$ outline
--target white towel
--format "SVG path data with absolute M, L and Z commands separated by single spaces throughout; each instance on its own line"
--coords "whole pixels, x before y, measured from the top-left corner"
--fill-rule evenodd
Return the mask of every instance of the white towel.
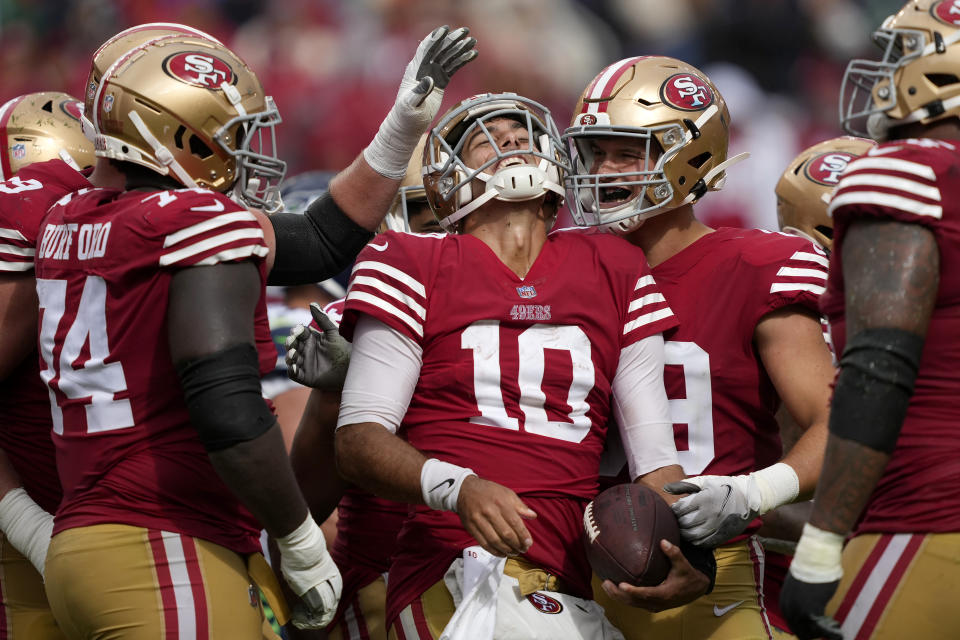
M 492 640 L 495 630 L 498 589 L 503 573 L 506 558 L 494 556 L 477 545 L 464 549 L 462 562 L 454 562 L 444 579 L 457 607 L 454 614 L 442 633 L 440 640 Z

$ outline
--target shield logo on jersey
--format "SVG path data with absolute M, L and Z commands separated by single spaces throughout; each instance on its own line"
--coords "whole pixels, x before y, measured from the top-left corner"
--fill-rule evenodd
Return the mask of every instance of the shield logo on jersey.
M 528 286 L 520 286 L 516 288 L 518 295 L 522 298 L 533 298 L 537 296 L 537 292 L 533 286 Z
M 533 605 L 533 607 L 542 613 L 549 614 L 559 614 L 563 609 L 563 605 L 557 600 L 540 592 L 534 592 L 527 596 L 528 601 Z
M 950 26 L 960 26 L 960 0 L 943 0 L 933 4 L 930 9 L 931 15 L 938 20 Z
M 220 89 L 222 83 L 234 84 L 238 78 L 229 64 L 217 57 L 204 52 L 182 52 L 170 56 L 164 60 L 163 65 L 164 71 L 170 76 L 179 81 L 195 86 L 215 90 Z
M 660 90 L 661 101 L 675 108 L 686 111 L 698 111 L 708 108 L 714 101 L 713 93 L 706 81 L 698 76 L 688 73 L 674 74 L 664 82 Z
M 815 157 L 806 165 L 805 174 L 810 180 L 818 184 L 832 187 L 837 185 L 841 175 L 851 161 L 860 156 L 845 152 L 828 152 Z
M 11 153 L 12 157 L 16 160 L 23 160 L 26 156 L 26 149 L 24 143 L 16 143 L 11 149 Z
M 74 120 L 79 121 L 83 113 L 83 103 L 77 100 L 66 100 L 60 103 L 60 107 L 63 112 Z

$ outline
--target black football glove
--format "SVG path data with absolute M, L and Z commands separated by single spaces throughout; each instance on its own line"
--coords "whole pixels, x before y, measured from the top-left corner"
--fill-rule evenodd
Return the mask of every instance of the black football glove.
M 839 585 L 839 581 L 824 583 L 806 583 L 788 573 L 782 588 L 779 600 L 781 611 L 791 630 L 801 640 L 807 640 L 823 638 L 830 640 L 843 640 L 843 636 L 838 622 L 825 614 L 826 605 L 833 596 Z

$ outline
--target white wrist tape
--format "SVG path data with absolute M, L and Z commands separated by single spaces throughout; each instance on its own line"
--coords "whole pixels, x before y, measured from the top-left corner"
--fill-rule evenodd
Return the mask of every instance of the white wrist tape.
M 476 475 L 471 469 L 458 466 L 431 457 L 424 464 L 421 470 L 421 492 L 425 503 L 433 509 L 456 512 L 459 493 L 463 481 L 470 475 Z
M 840 580 L 843 574 L 841 561 L 844 536 L 831 532 L 822 530 L 806 522 L 789 569 L 790 573 L 800 581 L 808 583 L 828 583 Z
M 13 547 L 28 559 L 43 577 L 46 555 L 53 529 L 53 516 L 41 508 L 26 492 L 23 488 L 17 488 L 8 492 L 0 502 L 0 527 Z
M 760 495 L 759 515 L 764 514 L 777 507 L 795 500 L 799 494 L 799 479 L 795 471 L 790 465 L 780 462 L 751 474 L 756 482 Z
M 309 512 L 304 522 L 288 535 L 275 539 L 281 555 L 284 575 L 294 592 L 299 596 L 326 579 L 325 573 L 328 554 L 323 533 Z

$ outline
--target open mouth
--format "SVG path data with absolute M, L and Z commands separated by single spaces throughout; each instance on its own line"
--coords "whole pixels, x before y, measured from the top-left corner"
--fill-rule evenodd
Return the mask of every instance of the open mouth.
M 493 171 L 498 171 L 505 168 L 512 166 L 523 165 L 527 164 L 525 160 L 521 157 L 517 156 L 513 156 L 505 159 L 498 162 Z
M 599 188 L 600 200 L 601 204 L 617 205 L 625 202 L 632 198 L 633 193 L 632 189 L 620 186 L 609 186 Z

